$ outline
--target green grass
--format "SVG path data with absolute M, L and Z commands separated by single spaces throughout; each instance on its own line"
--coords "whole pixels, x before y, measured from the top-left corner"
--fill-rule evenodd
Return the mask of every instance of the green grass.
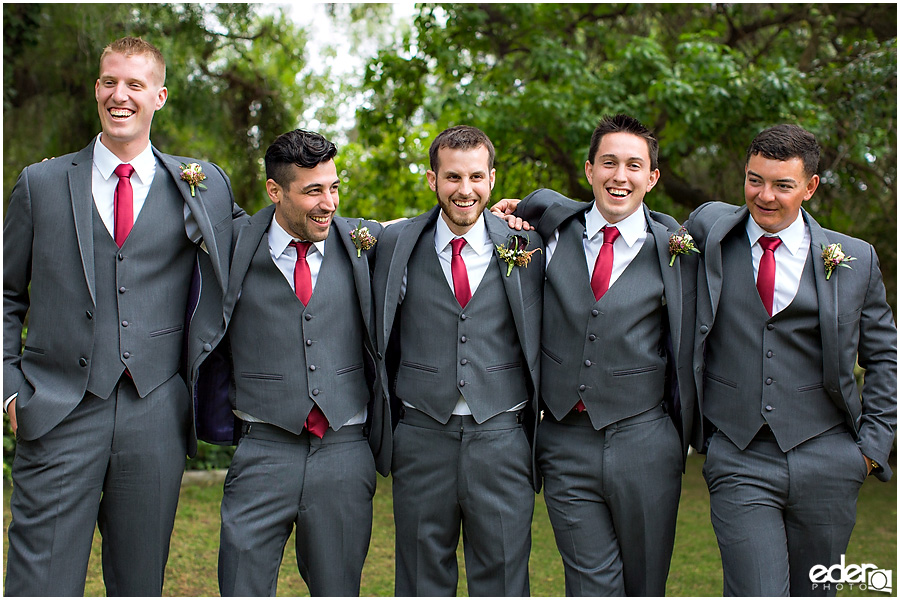
M 166 596 L 218 596 L 216 572 L 219 528 L 219 505 L 222 495 L 222 483 L 205 483 L 183 486 L 173 538 L 164 592 Z M 708 493 L 701 474 L 702 457 L 693 456 L 689 459 L 679 512 L 674 555 L 667 586 L 667 596 L 719 596 L 722 592 L 722 576 L 717 544 L 709 519 Z M 873 563 L 884 569 L 897 570 L 897 496 L 895 481 L 885 484 L 869 477 L 860 493 L 857 522 L 847 553 L 847 563 Z M 394 534 L 390 479 L 379 478 L 374 507 L 373 535 L 362 579 L 362 596 L 393 596 L 393 542 Z M 538 495 L 532 527 L 533 543 L 530 565 L 532 596 L 564 596 L 563 571 L 542 497 Z M 287 544 L 279 578 L 278 596 L 308 596 L 308 590 L 297 572 L 293 538 Z M 105 595 L 101 574 L 99 534 L 95 535 L 85 594 L 89 596 Z M 8 542 L 5 531 L 9 521 L 9 484 L 4 486 L 4 557 Z M 459 596 L 467 594 L 461 548 L 458 554 L 460 565 Z M 878 593 L 844 589 L 838 592 L 839 596 L 865 595 L 884 596 Z

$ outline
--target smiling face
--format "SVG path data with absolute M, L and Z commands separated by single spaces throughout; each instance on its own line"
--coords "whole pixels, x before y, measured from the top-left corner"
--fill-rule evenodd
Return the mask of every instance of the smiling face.
M 113 51 L 104 57 L 100 66 L 100 76 L 95 84 L 95 93 L 102 130 L 101 142 L 124 162 L 128 162 L 144 149 L 149 141 L 151 123 L 155 112 L 164 106 L 167 98 L 167 90 L 163 84 L 162 68 L 149 54 L 137 54 L 127 55 Z
M 327 160 L 310 169 L 292 165 L 293 178 L 287 186 L 283 187 L 271 179 L 267 180 L 266 187 L 269 197 L 276 206 L 275 218 L 279 225 L 293 237 L 312 242 L 324 241 L 328 235 L 333 216 L 339 204 L 339 181 L 334 160 Z
M 804 165 L 802 159 L 798 157 L 782 160 L 767 159 L 759 153 L 751 156 L 745 168 L 745 200 L 752 217 L 761 228 L 770 233 L 776 233 L 788 227 L 796 220 L 802 203 L 812 197 L 819 183 L 819 176 L 815 174 L 808 178 L 804 173 Z
M 488 149 L 483 145 L 472 149 L 453 149 L 442 146 L 438 151 L 438 173 L 429 169 L 426 173 L 430 188 L 435 192 L 441 209 L 441 216 L 455 235 L 462 236 L 472 227 L 488 204 L 495 179 L 495 170 L 489 167 L 490 157 Z
M 593 190 L 597 208 L 608 223 L 616 223 L 631 215 L 640 207 L 645 195 L 657 183 L 659 176 L 658 168 L 651 170 L 651 164 L 648 145 L 644 139 L 631 133 L 617 132 L 603 135 L 593 160 L 585 162 L 585 174 Z

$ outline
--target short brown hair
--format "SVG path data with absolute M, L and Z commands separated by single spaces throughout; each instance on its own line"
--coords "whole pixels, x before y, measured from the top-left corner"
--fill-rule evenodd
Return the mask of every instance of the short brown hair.
M 495 154 L 494 147 L 488 136 L 478 128 L 466 125 L 458 125 L 444 130 L 433 141 L 429 150 L 430 166 L 432 171 L 438 172 L 439 168 L 438 152 L 441 147 L 460 150 L 473 150 L 481 146 L 485 146 L 489 153 L 488 169 L 493 169 Z
M 809 179 L 817 173 L 820 154 L 820 149 L 814 134 L 796 125 L 790 124 L 780 124 L 760 132 L 751 143 L 748 149 L 745 161 L 745 167 L 753 155 L 760 155 L 769 160 L 787 161 L 796 158 L 800 158 L 803 164 L 804 175 Z
M 651 171 L 658 169 L 658 153 L 659 145 L 654 133 L 635 118 L 625 114 L 618 114 L 614 116 L 604 116 L 593 132 L 589 150 L 588 162 L 593 163 L 602 139 L 606 134 L 623 132 L 632 134 L 643 139 L 647 144 Z
M 133 37 L 127 36 L 116 40 L 106 46 L 101 54 L 100 61 L 101 68 L 104 59 L 109 55 L 115 53 L 121 54 L 127 57 L 134 55 L 147 55 L 158 64 L 157 74 L 161 77 L 161 85 L 165 85 L 166 69 L 166 65 L 165 60 L 162 54 L 155 46 L 139 37 Z

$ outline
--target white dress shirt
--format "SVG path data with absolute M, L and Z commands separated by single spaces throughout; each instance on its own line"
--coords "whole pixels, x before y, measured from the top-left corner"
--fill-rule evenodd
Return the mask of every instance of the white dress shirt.
M 94 202 L 100 216 L 110 235 L 114 237 L 114 222 L 115 218 L 114 203 L 115 190 L 119 180 L 114 171 L 123 162 L 102 143 L 102 133 L 94 145 L 92 175 L 92 191 Z M 129 163 L 134 168 L 134 172 L 130 178 L 133 191 L 133 216 L 136 221 L 149 193 L 157 168 L 157 163 L 152 151 L 152 147 L 148 139 L 147 147 Z
M 648 226 L 642 204 L 636 211 L 624 219 L 612 225 L 618 229 L 620 234 L 613 244 L 613 265 L 609 284 L 610 288 L 637 255 L 648 235 Z M 585 231 L 583 243 L 589 280 L 593 273 L 594 266 L 603 243 L 604 236 L 601 230 L 609 224 L 597 209 L 596 203 L 593 203 L 591 208 L 585 215 Z M 546 264 L 548 267 L 560 237 L 558 228 L 546 245 Z
M 270 255 L 273 261 L 287 281 L 293 291 L 295 290 L 294 277 L 294 269 L 297 258 L 297 249 L 289 244 L 294 241 L 303 241 L 294 238 L 284 230 L 273 216 L 268 233 L 268 244 Z M 307 253 L 307 261 L 310 270 L 312 287 L 314 291 L 321 266 L 324 259 L 325 240 L 318 242 L 313 242 Z M 345 426 L 365 423 L 367 416 L 367 408 L 365 407 L 343 425 Z M 262 422 L 258 418 L 238 410 L 234 410 L 235 415 L 242 420 L 249 422 Z
M 776 234 L 783 241 L 774 252 L 776 266 L 773 298 L 772 315 L 778 313 L 790 304 L 798 292 L 801 278 L 811 245 L 811 238 L 808 227 L 799 212 L 797 217 L 792 224 Z M 746 230 L 751 249 L 754 283 L 757 277 L 760 263 L 764 251 L 758 241 L 763 235 L 773 236 L 763 230 L 751 217 L 747 219 Z

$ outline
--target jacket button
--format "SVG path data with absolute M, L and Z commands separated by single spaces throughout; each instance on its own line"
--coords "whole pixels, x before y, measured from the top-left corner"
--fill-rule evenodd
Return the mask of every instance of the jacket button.
M 766 325 L 767 329 L 768 330 L 770 331 L 775 329 L 775 325 L 770 323 Z
M 86 367 L 88 363 L 88 361 L 83 357 L 79 359 L 79 365 L 82 367 Z
M 122 355 L 124 359 L 129 359 L 131 355 L 130 356 L 130 352 L 127 351 L 122 354 Z
M 211 344 L 207 343 L 205 343 L 202 348 L 204 352 L 210 352 L 212 351 L 212 347 Z
M 699 329 L 700 333 L 705 334 L 709 331 L 709 327 L 706 325 L 701 325 Z
M 89 310 L 87 310 L 86 313 L 86 317 L 90 320 L 92 320 L 93 315 L 91 314 L 93 313 Z
M 383 355 L 381 352 L 377 352 L 376 354 L 376 358 L 379 360 L 383 360 Z

